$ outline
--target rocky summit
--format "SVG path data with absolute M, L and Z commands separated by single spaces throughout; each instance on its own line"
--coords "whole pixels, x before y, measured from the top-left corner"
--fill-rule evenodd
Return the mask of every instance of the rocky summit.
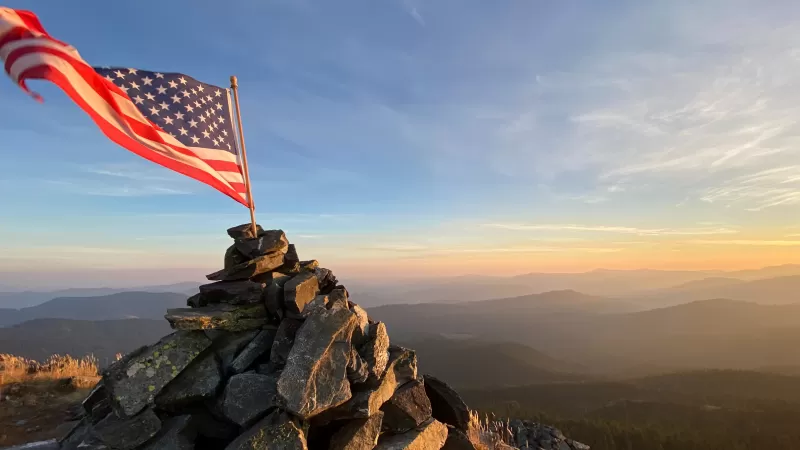
M 227 230 L 234 243 L 225 251 L 223 269 L 207 276 L 210 282 L 188 299 L 186 308 L 168 310 L 165 317 L 176 331 L 157 342 L 129 353 L 106 369 L 100 382 L 82 404 L 82 418 L 59 442 L 33 443 L 23 448 L 98 449 L 126 450 L 143 449 L 298 450 L 302 449 L 363 450 L 474 450 L 491 449 L 584 450 L 590 447 L 573 441 L 551 427 L 528 422 L 482 423 L 445 381 L 418 373 L 416 352 L 391 344 L 385 324 L 370 320 L 366 312 L 355 304 L 330 270 L 320 267 L 316 260 L 301 261 L 283 231 L 258 228 L 254 236 L 248 224 Z

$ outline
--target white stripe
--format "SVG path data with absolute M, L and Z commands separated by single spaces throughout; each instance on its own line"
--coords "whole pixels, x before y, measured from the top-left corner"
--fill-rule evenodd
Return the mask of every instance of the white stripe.
M 47 37 L 39 37 L 35 38 L 31 38 L 15 40 L 8 43 L 0 47 L 0 59 L 5 60 L 11 52 L 17 49 L 30 46 L 51 48 L 57 50 L 77 59 L 82 59 L 75 49 L 73 47 L 60 44 Z
M 78 94 L 98 115 L 120 131 L 150 149 L 166 157 L 206 172 L 235 191 L 225 179 L 217 172 L 200 159 L 182 154 L 162 144 L 142 137 L 133 132 L 129 127 L 107 103 L 97 94 L 75 70 L 70 63 L 55 55 L 38 53 L 32 53 L 19 58 L 10 68 L 10 72 L 16 76 L 30 68 L 45 65 L 49 66 L 62 73 Z
M 24 23 L 16 12 L 10 8 L 0 7 L 0 38 L 2 38 L 7 32 L 16 27 L 26 27 Z

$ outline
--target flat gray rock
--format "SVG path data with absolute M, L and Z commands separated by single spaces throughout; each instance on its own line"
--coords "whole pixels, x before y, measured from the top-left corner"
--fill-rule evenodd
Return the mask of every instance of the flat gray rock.
M 356 315 L 347 309 L 340 307 L 316 312 L 308 317 L 298 331 L 286 365 L 281 374 L 278 383 L 278 392 L 287 410 L 306 420 L 321 412 L 342 404 L 351 398 L 350 386 L 347 375 L 351 345 L 349 341 L 356 323 Z
M 265 283 L 255 282 L 248 280 L 238 280 L 236 281 L 220 281 L 208 284 L 202 285 L 199 288 L 201 298 L 200 302 L 202 306 L 218 303 L 226 303 L 236 305 L 255 303 L 259 303 L 263 301 L 262 297 L 267 286 Z
M 432 420 L 417 429 L 412 430 L 402 434 L 392 435 L 387 435 L 380 440 L 374 450 L 440 450 L 445 444 L 448 434 L 448 429 L 444 424 L 435 420 Z
M 418 380 L 413 380 L 397 389 L 393 396 L 383 405 L 381 409 L 384 413 L 383 428 L 394 433 L 400 433 L 408 431 L 421 425 L 432 417 L 432 411 L 431 404 L 426 394 L 424 384 Z
M 242 331 L 256 329 L 267 324 L 266 309 L 262 303 L 236 306 L 222 303 L 198 308 L 187 308 L 169 309 L 165 317 L 174 329 L 183 330 L 197 330 L 220 329 L 230 331 Z
M 219 329 L 215 330 L 211 329 L 204 332 L 212 341 L 211 349 L 216 353 L 219 359 L 223 375 L 229 374 L 231 364 L 236 357 L 259 332 L 261 330 L 251 330 L 239 332 L 230 332 Z
M 161 427 L 161 422 L 153 410 L 148 408 L 136 416 L 129 418 L 120 418 L 115 414 L 110 414 L 104 419 L 97 423 L 92 430 L 92 434 L 98 438 L 102 443 L 115 450 L 127 450 L 135 448 L 139 446 L 157 434 Z
M 230 372 L 234 374 L 242 373 L 251 367 L 255 361 L 263 356 L 269 355 L 276 333 L 276 329 L 267 329 L 259 332 L 238 355 L 231 365 Z
M 226 251 L 224 258 L 224 268 L 227 269 L 246 262 L 248 258 L 239 252 L 235 245 L 231 245 Z
M 52 440 L 33 442 L 24 444 L 10 447 L 5 447 L 1 450 L 60 450 L 59 442 L 54 439 L 50 439 Z
M 284 307 L 288 316 L 295 318 L 302 318 L 302 313 L 306 305 L 312 301 L 319 293 L 319 286 L 317 278 L 313 272 L 300 272 L 284 284 Z
M 288 249 L 289 244 L 284 232 L 281 230 L 265 230 L 263 234 L 256 238 L 244 238 L 236 239 L 234 245 L 241 254 L 248 258 L 254 258 L 271 253 L 278 252 L 286 253 Z
M 186 331 L 179 331 L 164 337 L 156 344 L 138 349 L 112 364 L 103 374 L 103 383 L 109 394 L 114 411 L 123 416 L 129 417 L 138 413 L 154 401 L 155 396 L 159 394 L 164 387 L 173 380 L 202 352 L 211 345 L 211 341 L 202 332 Z
M 252 224 L 248 223 L 229 228 L 227 231 L 228 235 L 235 240 L 238 239 L 250 239 L 259 236 L 263 235 L 264 231 L 260 225 L 256 224 L 256 233 L 255 237 L 252 232 Z
M 443 445 L 442 450 L 478 450 L 478 448 L 472 443 L 464 432 L 453 427 L 448 427 L 448 436 L 444 446 Z
M 245 280 L 260 274 L 271 271 L 280 267 L 284 264 L 284 254 L 281 252 L 276 252 L 257 257 L 231 267 L 219 271 L 206 276 L 207 280 L 218 281 L 226 281 Z
M 276 371 L 282 370 L 285 366 L 292 348 L 294 344 L 297 332 L 303 323 L 301 320 L 286 318 L 281 321 L 276 334 L 271 350 L 269 364 L 271 370 Z
M 293 421 L 287 418 L 285 414 L 280 414 L 276 411 L 266 417 L 248 429 L 225 448 L 227 450 L 307 450 L 307 441 L 302 429 Z
M 433 418 L 447 424 L 455 427 L 464 432 L 468 432 L 470 418 L 469 409 L 457 392 L 444 382 L 430 375 L 424 375 L 424 384 L 426 392 L 431 404 Z
M 142 450 L 190 450 L 194 449 L 197 432 L 191 423 L 191 417 L 187 415 L 170 418 L 163 422 L 161 430 L 141 447 Z
M 377 444 L 381 430 L 383 415 L 381 411 L 368 418 L 351 420 L 333 435 L 330 443 L 329 450 L 372 450 Z
M 243 373 L 230 378 L 224 391 L 222 399 L 222 413 L 231 421 L 243 427 L 249 426 L 277 406 L 276 395 L 276 378 L 272 376 L 253 373 Z
M 216 353 L 211 349 L 207 349 L 188 366 L 155 397 L 155 402 L 159 408 L 172 411 L 176 411 L 188 405 L 213 398 L 218 392 L 222 380 L 220 364 Z

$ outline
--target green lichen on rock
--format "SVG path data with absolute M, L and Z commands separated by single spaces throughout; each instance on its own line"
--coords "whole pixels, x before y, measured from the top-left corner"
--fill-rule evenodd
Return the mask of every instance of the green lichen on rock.
M 181 308 L 168 310 L 165 317 L 170 323 L 174 329 L 183 330 L 198 330 L 221 329 L 229 331 L 242 331 L 260 328 L 267 323 L 266 307 L 261 303 L 237 306 L 226 304 L 220 304 L 198 308 Z
M 124 417 L 132 417 L 152 402 L 152 398 L 180 373 L 195 357 L 197 353 L 209 347 L 212 343 L 202 332 L 180 331 L 164 337 L 159 343 L 138 349 L 110 366 L 103 374 L 103 381 L 113 400 L 112 406 L 117 414 Z

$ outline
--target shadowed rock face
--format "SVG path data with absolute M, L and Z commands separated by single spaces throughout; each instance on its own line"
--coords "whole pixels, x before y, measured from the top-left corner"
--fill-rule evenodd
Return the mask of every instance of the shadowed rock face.
M 236 242 L 226 253 L 225 269 L 213 277 L 224 281 L 204 285 L 187 303 L 192 307 L 170 310 L 165 317 L 177 331 L 155 344 L 136 350 L 111 366 L 83 404 L 77 425 L 60 441 L 60 450 L 157 450 L 166 449 L 191 450 L 304 450 L 311 449 L 352 450 L 474 450 L 481 447 L 469 441 L 469 410 L 457 393 L 443 382 L 432 377 L 419 378 L 415 351 L 391 345 L 384 324 L 371 321 L 365 311 L 350 300 L 348 292 L 328 269 L 320 268 L 317 261 L 301 261 L 281 230 L 260 230 L 253 236 L 248 224 L 228 230 Z M 555 429 L 527 422 L 518 422 L 506 440 L 517 447 L 547 450 L 584 450 L 588 447 L 567 439 Z

